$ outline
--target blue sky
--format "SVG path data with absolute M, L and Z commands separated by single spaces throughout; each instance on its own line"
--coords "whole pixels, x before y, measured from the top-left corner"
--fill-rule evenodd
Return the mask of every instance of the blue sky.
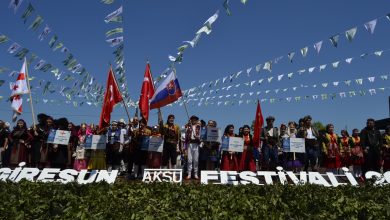
M 61 62 L 66 57 L 60 52 L 52 52 L 48 45 L 49 40 L 55 33 L 87 70 L 95 77 L 98 83 L 105 85 L 109 62 L 114 63 L 113 49 L 106 42 L 105 32 L 121 25 L 124 27 L 125 65 L 129 93 L 133 100 L 137 100 L 140 93 L 146 59 L 150 61 L 153 75 L 157 76 L 170 65 L 167 55 L 174 55 L 183 41 L 193 39 L 196 32 L 209 17 L 220 9 L 219 18 L 213 25 L 213 29 L 210 35 L 202 35 L 197 47 L 186 50 L 182 64 L 176 65 L 178 78 L 183 90 L 236 73 L 243 69 L 243 76 L 231 83 L 219 84 L 217 88 L 288 73 L 315 66 L 318 68 L 311 74 L 295 75 L 289 80 L 273 81 L 269 83 L 256 84 L 252 88 L 244 87 L 218 94 L 235 94 L 298 87 L 302 84 L 309 85 L 360 78 L 364 79 L 363 86 L 352 82 L 349 87 L 342 83 L 338 87 L 316 88 L 311 87 L 292 91 L 265 94 L 261 93 L 258 99 L 283 98 L 337 92 L 385 87 L 389 86 L 389 81 L 380 80 L 380 75 L 389 73 L 389 53 L 384 53 L 381 57 L 369 56 L 364 59 L 358 58 L 362 53 L 390 49 L 390 21 L 382 17 L 390 12 L 390 1 L 335 0 L 319 1 L 302 0 L 296 1 L 259 1 L 249 0 L 245 6 L 238 0 L 230 0 L 231 16 L 227 16 L 222 6 L 223 0 L 174 0 L 158 1 L 154 0 L 132 1 L 116 0 L 112 5 L 106 5 L 97 0 L 80 1 L 72 0 L 41 0 L 31 1 L 36 10 L 25 25 L 20 17 L 29 1 L 25 0 L 16 14 L 8 7 L 9 1 L 0 1 L 0 33 L 9 36 L 12 40 L 0 46 L 0 67 L 6 67 L 12 70 L 19 70 L 22 62 L 6 51 L 14 40 L 34 52 L 50 63 L 65 70 Z M 325 124 L 333 122 L 337 130 L 344 128 L 363 128 L 368 117 L 378 119 L 389 117 L 388 103 L 389 89 L 372 96 L 368 95 L 341 99 L 315 100 L 287 101 L 271 103 L 269 101 L 261 103 L 264 116 L 272 115 L 276 117 L 276 125 L 297 119 L 308 114 Z M 217 121 L 220 127 L 233 123 L 238 127 L 244 124 L 250 124 L 255 117 L 256 103 L 229 106 L 219 105 L 199 106 L 190 102 L 188 106 L 189 114 L 194 114 L 206 120 L 213 119 Z M 41 99 L 66 100 L 57 93 L 42 95 L 41 89 L 33 93 L 35 99 L 41 100 L 34 107 L 36 113 L 43 112 L 51 114 L 56 118 L 65 116 L 75 123 L 88 122 L 98 123 L 101 108 L 85 105 L 76 108 L 71 104 L 54 105 L 44 104 Z M 104 24 L 105 16 L 118 8 L 122 4 L 124 8 L 124 24 Z M 187 122 L 184 106 L 163 107 L 164 120 L 169 113 L 174 113 L 179 124 Z M 37 77 L 31 82 L 33 86 L 40 80 L 51 80 L 53 84 L 61 85 L 62 81 L 57 81 L 50 72 L 44 73 L 30 68 L 30 76 Z M 271 74 L 266 71 L 254 72 L 254 66 L 281 56 L 285 56 L 279 63 L 274 65 Z M 0 96 L 7 97 L 10 93 L 8 84 L 17 77 L 8 77 L 10 70 L 0 74 L 0 78 L 7 81 L 0 88 Z M 10 120 L 12 114 L 8 103 L 3 100 L 0 109 L 1 119 Z M 38 13 L 44 18 L 44 22 L 37 31 L 28 30 L 29 26 Z M 47 39 L 41 42 L 36 38 L 43 29 L 45 23 L 53 29 Z M 356 25 L 358 29 L 354 41 L 350 43 L 345 39 L 344 32 Z M 363 28 L 364 23 L 380 17 L 373 35 Z M 113 119 L 126 118 L 125 109 L 117 105 L 113 113 Z M 340 32 L 339 47 L 333 48 L 328 38 Z M 23 118 L 31 123 L 30 108 L 25 101 Z M 321 51 L 317 56 L 312 45 L 320 40 L 324 41 Z M 305 59 L 299 53 L 299 49 L 309 46 L 309 51 Z M 296 53 L 293 63 L 288 62 L 287 55 L 290 51 Z M 338 69 L 329 68 L 329 63 L 341 61 Z M 151 124 L 156 123 L 156 110 L 151 110 Z M 320 73 L 317 71 L 320 64 L 328 64 L 326 70 Z M 375 83 L 367 83 L 368 76 L 376 76 Z M 356 57 L 349 66 L 344 59 L 349 57 Z M 246 76 L 246 69 L 253 67 L 250 77 Z M 131 117 L 134 113 L 134 109 L 130 109 Z

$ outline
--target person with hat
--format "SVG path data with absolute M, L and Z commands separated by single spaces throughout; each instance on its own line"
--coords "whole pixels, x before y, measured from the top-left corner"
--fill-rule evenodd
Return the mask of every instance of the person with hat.
M 192 175 L 192 169 L 194 173 L 194 177 L 197 181 L 199 179 L 198 175 L 199 155 L 199 148 L 201 141 L 200 133 L 201 125 L 198 117 L 194 115 L 190 117 L 190 120 L 186 127 L 186 147 L 188 159 L 187 165 L 188 171 L 186 179 L 188 180 L 191 179 Z
M 274 127 L 274 123 L 275 119 L 273 116 L 268 116 L 266 119 L 266 123 L 267 123 L 266 127 L 262 130 L 261 139 L 263 143 L 262 150 L 263 156 L 264 168 L 267 170 L 274 170 L 276 167 L 278 163 L 278 159 L 279 143 L 280 143 L 279 138 L 279 129 L 276 127 Z
M 167 117 L 167 122 L 163 126 L 162 118 L 160 121 L 160 132 L 164 137 L 164 142 L 162 160 L 162 164 L 163 168 L 167 168 L 168 167 L 171 169 L 175 167 L 177 159 L 177 154 L 179 151 L 180 129 L 179 125 L 175 124 L 174 125 L 175 116 L 172 114 Z

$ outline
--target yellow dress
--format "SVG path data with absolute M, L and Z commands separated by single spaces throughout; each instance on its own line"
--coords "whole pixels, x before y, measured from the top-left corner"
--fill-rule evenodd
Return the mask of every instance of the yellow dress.
M 105 151 L 103 150 L 92 150 L 90 159 L 88 165 L 88 169 L 91 170 L 105 170 L 106 168 L 106 158 Z

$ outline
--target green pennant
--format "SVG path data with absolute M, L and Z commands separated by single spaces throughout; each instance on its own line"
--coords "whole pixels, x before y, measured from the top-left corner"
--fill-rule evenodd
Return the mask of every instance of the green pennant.
M 7 42 L 9 40 L 7 36 L 3 35 L 0 35 L 0 44 Z
M 223 6 L 225 9 L 226 14 L 229 16 L 231 16 L 231 13 L 229 5 L 229 0 L 225 0 L 223 4 Z
M 28 59 L 27 63 L 30 64 L 35 61 L 38 57 L 36 54 L 32 53 L 30 59 Z
M 102 3 L 107 4 L 111 4 L 115 1 L 113 0 L 101 0 Z
M 40 68 L 41 71 L 46 72 L 52 68 L 52 65 L 48 63 L 46 64 Z
M 36 19 L 35 19 L 31 25 L 30 24 L 29 29 L 32 29 L 33 31 L 37 30 L 43 21 L 44 21 L 40 15 L 37 15 Z
M 27 48 L 23 48 L 23 49 L 17 52 L 14 56 L 15 57 L 19 58 L 19 60 L 22 60 L 26 55 L 29 51 Z
M 21 17 L 23 20 L 24 25 L 27 21 L 27 20 L 29 17 L 35 10 L 30 2 L 28 6 L 25 10 Z
M 115 34 L 122 33 L 123 33 L 123 28 L 115 28 L 106 32 L 106 37 L 108 37 Z
M 63 43 L 62 42 L 58 42 L 57 44 L 53 49 L 53 51 L 55 51 L 60 48 L 63 47 Z
M 69 54 L 67 58 L 63 61 L 62 62 L 66 67 L 73 58 L 73 55 L 71 54 Z
M 107 22 L 110 23 L 122 23 L 123 21 L 123 16 L 117 16 L 112 18 Z
M 54 48 L 53 47 L 55 43 L 58 39 L 59 38 L 55 35 L 54 35 L 49 42 L 50 43 L 48 43 L 50 48 Z

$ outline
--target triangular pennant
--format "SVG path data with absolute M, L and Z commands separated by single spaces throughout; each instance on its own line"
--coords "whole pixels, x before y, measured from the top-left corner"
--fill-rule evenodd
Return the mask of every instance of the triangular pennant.
M 258 64 L 257 66 L 256 64 L 256 72 L 259 72 L 261 69 L 262 64 Z
M 250 73 L 252 69 L 252 68 L 253 67 L 249 68 L 246 70 L 248 78 L 250 75 Z
M 290 72 L 292 73 L 287 74 L 288 78 L 291 79 L 294 73 Z
M 228 77 L 226 76 L 227 77 L 223 77 L 222 83 L 226 83 L 225 82 Z
M 314 49 L 316 50 L 317 54 L 319 53 L 322 47 L 322 45 L 323 41 L 320 41 L 314 44 Z
M 357 79 L 355 80 L 358 85 L 362 85 L 363 81 L 363 79 L 361 78 L 359 79 Z
M 374 82 L 375 78 L 376 77 L 368 77 L 369 82 L 372 83 Z
M 303 74 L 306 70 L 304 69 L 303 69 L 296 71 L 300 74 L 299 75 Z
M 384 51 L 377 51 L 373 53 L 377 56 L 381 56 L 383 52 Z
M 333 86 L 337 87 L 339 84 L 338 80 L 337 82 L 336 80 L 334 83 L 333 81 Z
M 328 85 L 328 83 L 322 83 L 322 87 L 326 88 Z
M 270 73 L 272 70 L 272 61 L 269 61 L 265 63 L 263 67 L 264 70 L 268 70 Z
M 377 19 L 375 19 L 373 20 L 368 22 L 364 24 L 364 25 L 367 30 L 368 31 L 372 34 L 373 34 L 377 23 Z
M 353 40 L 355 36 L 357 31 L 357 27 L 355 27 L 351 29 L 346 31 L 345 33 L 346 35 L 347 40 L 350 42 L 352 42 L 352 40 Z
M 297 87 L 295 87 L 291 88 L 295 91 L 296 91 Z
M 339 34 L 335 35 L 329 38 L 329 39 L 334 47 L 337 47 L 339 38 Z
M 311 67 L 308 69 L 309 73 L 312 73 L 315 69 L 317 67 Z
M 297 102 L 301 100 L 301 97 L 299 96 L 297 97 L 295 97 L 295 101 L 297 101 Z
M 251 81 L 250 86 L 251 87 L 257 82 L 255 81 Z
M 370 96 L 371 95 L 372 95 L 376 94 L 376 90 L 374 89 L 369 89 Z
M 357 95 L 356 94 L 356 92 L 354 91 L 350 91 L 349 93 L 350 97 Z
M 333 68 L 338 68 L 338 66 L 340 62 L 338 61 L 332 63 Z
M 289 61 L 292 63 L 293 58 L 295 54 L 295 52 L 292 52 L 288 54 Z
M 328 64 L 324 64 L 320 66 L 319 69 L 320 72 L 324 70 L 325 70 L 325 69 L 327 65 Z
M 348 86 L 350 86 L 351 80 L 348 80 L 344 81 L 344 83 Z
M 387 80 L 388 79 L 388 75 L 382 75 L 381 78 L 383 80 Z
M 345 98 L 346 97 L 346 93 L 345 92 L 341 92 L 339 93 L 340 97 L 341 98 Z
M 303 57 L 306 57 L 308 51 L 308 47 L 305 47 L 300 50 Z
M 278 75 L 278 81 L 279 81 L 283 78 L 284 74 L 280 74 L 282 75 Z
M 321 94 L 321 96 L 322 100 L 328 99 L 327 98 L 328 95 L 326 94 Z
M 318 95 L 314 95 L 312 96 L 314 101 L 315 100 L 318 98 Z
M 265 92 L 267 95 L 270 91 L 271 90 L 266 90 Z
M 274 90 L 276 94 L 278 93 L 280 89 L 276 89 Z
M 292 97 L 287 97 L 286 99 L 289 103 L 291 101 Z
M 259 79 L 258 82 L 259 86 L 263 81 L 264 79 Z
M 360 58 L 364 59 L 367 55 L 368 57 L 368 53 L 364 53 L 360 55 Z
M 272 81 L 273 77 L 271 76 L 272 77 L 268 77 L 268 83 L 270 83 Z
M 363 90 L 359 90 L 359 92 L 361 96 L 365 96 L 366 94 L 367 93 Z
M 345 61 L 346 63 L 351 64 L 351 63 L 353 59 L 354 58 L 347 58 Z

